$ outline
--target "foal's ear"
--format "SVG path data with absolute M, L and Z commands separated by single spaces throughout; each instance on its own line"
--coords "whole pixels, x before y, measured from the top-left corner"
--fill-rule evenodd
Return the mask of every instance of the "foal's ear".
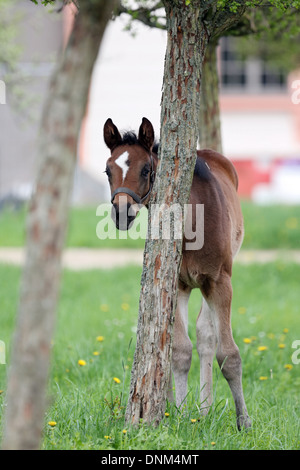
M 140 126 L 138 138 L 139 142 L 146 148 L 151 152 L 152 148 L 154 141 L 154 131 L 153 127 L 151 123 L 147 118 L 143 117 L 141 126 Z
M 122 140 L 122 139 L 117 127 L 116 127 L 113 122 L 110 118 L 105 122 L 104 127 L 104 140 L 107 146 L 110 150 L 113 150 Z

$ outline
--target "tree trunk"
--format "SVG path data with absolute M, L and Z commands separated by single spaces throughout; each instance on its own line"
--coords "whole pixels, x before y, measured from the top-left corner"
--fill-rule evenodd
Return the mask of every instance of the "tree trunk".
M 212 149 L 222 153 L 222 146 L 221 127 L 219 103 L 219 79 L 217 65 L 217 55 L 216 57 L 217 44 L 215 41 L 211 41 L 207 47 L 202 71 L 201 92 L 201 102 L 199 119 L 200 147 L 202 149 Z
M 55 314 L 58 298 L 61 273 L 61 259 L 67 224 L 69 201 L 76 161 L 76 149 L 80 125 L 85 112 L 92 70 L 106 25 L 116 1 L 95 0 L 94 2 L 81 1 L 80 7 L 68 45 L 60 57 L 57 68 L 53 75 L 44 109 L 39 138 L 39 161 L 36 188 L 30 204 L 27 225 L 27 253 L 23 276 L 17 325 L 13 344 L 11 365 L 8 380 L 3 449 L 39 449 L 46 404 L 46 391 L 50 358 L 51 342 L 55 325 Z
M 151 212 L 155 203 L 159 205 L 165 204 L 168 209 L 179 203 L 181 209 L 189 200 L 190 192 L 196 156 L 198 130 L 200 75 L 208 37 L 207 29 L 202 26 L 200 4 L 204 2 L 194 0 L 187 6 L 184 1 L 165 1 L 168 38 L 165 60 L 161 117 L 160 163 L 156 179 L 152 201 L 149 210 L 149 232 L 145 248 L 137 337 L 137 343 L 131 378 L 130 394 L 125 417 L 129 423 L 138 424 L 141 418 L 144 422 L 157 424 L 164 414 L 167 390 L 169 382 L 172 345 L 172 333 L 177 294 L 178 276 L 181 262 L 182 238 L 176 239 L 172 236 L 176 220 L 171 218 L 171 236 L 169 240 L 161 236 L 157 239 L 151 239 Z M 168 211 L 163 212 L 163 219 Z

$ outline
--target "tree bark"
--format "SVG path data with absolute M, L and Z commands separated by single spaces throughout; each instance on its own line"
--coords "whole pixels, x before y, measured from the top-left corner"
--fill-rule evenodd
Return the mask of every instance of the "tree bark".
M 137 425 L 142 418 L 144 422 L 157 424 L 164 415 L 167 390 L 169 382 L 172 345 L 172 333 L 177 294 L 178 276 L 181 262 L 182 238 L 176 240 L 172 235 L 176 220 L 171 218 L 171 239 L 165 239 L 161 236 L 157 239 L 151 239 L 151 212 L 155 203 L 170 208 L 174 204 L 180 204 L 181 210 L 189 199 L 195 161 L 198 132 L 200 81 L 202 63 L 208 38 L 208 34 L 201 21 L 201 1 L 193 1 L 187 6 L 184 1 L 165 1 L 168 40 L 165 61 L 161 117 L 160 163 L 156 179 L 152 201 L 149 210 L 149 231 L 145 249 L 136 348 L 131 378 L 130 394 L 126 412 L 127 422 Z M 168 211 L 162 211 L 164 217 Z
M 201 92 L 201 103 L 199 116 L 200 148 L 205 149 L 209 148 L 222 153 L 222 145 L 221 126 L 219 102 L 219 78 L 217 64 L 217 42 L 211 41 L 207 47 L 202 71 Z
M 55 313 L 58 299 L 61 273 L 61 258 L 67 225 L 69 201 L 72 186 L 78 136 L 81 122 L 85 112 L 92 70 L 106 25 L 116 1 L 95 0 L 80 2 L 80 12 L 77 16 L 71 36 L 65 51 L 61 53 L 56 70 L 53 75 L 44 109 L 38 142 L 39 152 L 39 162 L 36 181 L 36 188 L 30 204 L 27 222 L 27 240 L 26 261 L 23 273 L 21 293 L 7 389 L 4 434 L 2 449 L 39 449 L 46 405 L 46 391 L 50 358 L 51 343 L 55 326 Z

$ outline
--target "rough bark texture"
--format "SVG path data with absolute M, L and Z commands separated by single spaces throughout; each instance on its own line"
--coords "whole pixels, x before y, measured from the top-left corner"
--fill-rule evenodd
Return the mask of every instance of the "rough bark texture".
M 152 203 L 171 205 L 179 202 L 183 206 L 189 199 L 194 166 L 196 157 L 196 149 L 198 134 L 199 99 L 200 89 L 200 75 L 208 34 L 201 21 L 201 2 L 193 0 L 188 7 L 184 1 L 165 1 L 168 37 L 167 47 L 165 59 L 164 86 L 162 99 L 160 163 L 153 195 Z M 138 424 L 141 418 L 148 423 L 158 423 L 163 417 L 170 374 L 170 364 L 172 345 L 172 332 L 176 303 L 178 276 L 181 262 L 182 240 L 172 240 L 173 221 L 171 225 L 171 240 L 165 239 L 152 240 L 150 233 L 145 248 L 136 349 L 132 373 L 130 394 L 126 414 L 127 421 L 133 424 Z
M 207 47 L 202 70 L 201 93 L 201 103 L 199 116 L 200 140 L 200 149 L 212 149 L 222 153 L 222 146 L 221 127 L 219 103 L 219 79 L 217 65 L 217 53 L 216 55 L 217 44 L 215 41 L 211 41 Z
M 151 208 L 154 203 L 159 205 L 186 204 L 189 200 L 195 162 L 199 123 L 199 100 L 202 65 L 209 37 L 217 37 L 239 19 L 246 9 L 244 2 L 240 1 L 235 13 L 226 8 L 220 12 L 217 7 L 217 0 L 193 0 L 189 2 L 182 0 L 163 0 L 166 12 L 168 37 L 163 84 L 163 93 L 161 107 L 161 126 L 160 161 L 149 212 L 149 228 L 151 224 Z M 182 250 L 182 240 L 164 239 L 152 240 L 150 232 L 145 248 L 137 337 L 137 344 L 132 372 L 130 393 L 126 413 L 126 421 L 135 425 L 142 419 L 146 422 L 157 424 L 164 415 L 166 396 L 170 378 L 173 324 L 177 298 L 177 290 Z M 174 224 L 174 219 L 171 228 L 171 235 Z
M 116 2 L 101 0 L 81 1 L 80 12 L 76 18 L 74 28 L 66 49 L 61 55 L 50 85 L 49 93 L 45 105 L 39 139 L 39 164 L 37 173 L 36 188 L 29 209 L 27 224 L 27 253 L 23 276 L 17 325 L 13 344 L 7 391 L 3 449 L 39 449 L 46 404 L 46 394 L 51 344 L 55 323 L 55 314 L 59 292 L 61 268 L 61 257 L 66 231 L 69 200 L 76 160 L 77 140 L 81 122 L 85 112 L 91 75 L 102 37 L 112 9 Z

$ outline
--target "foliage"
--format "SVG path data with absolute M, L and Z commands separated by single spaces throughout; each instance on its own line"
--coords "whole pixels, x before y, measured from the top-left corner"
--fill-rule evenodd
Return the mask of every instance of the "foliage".
M 53 342 L 52 367 L 48 393 L 50 405 L 45 418 L 43 449 L 148 449 L 193 450 L 208 449 L 299 449 L 300 444 L 299 395 L 299 366 L 292 363 L 291 356 L 294 351 L 291 346 L 294 340 L 300 337 L 298 314 L 298 290 L 297 275 L 299 267 L 292 264 L 274 263 L 265 265 L 235 266 L 233 277 L 234 296 L 232 310 L 234 336 L 242 355 L 245 396 L 254 427 L 246 433 L 236 431 L 234 406 L 227 384 L 214 363 L 214 408 L 207 418 L 199 417 L 199 363 L 195 346 L 196 342 L 195 325 L 200 306 L 200 296 L 198 291 L 193 292 L 190 303 L 189 333 L 194 346 L 193 360 L 189 380 L 188 405 L 183 415 L 171 402 L 166 406 L 168 414 L 156 429 L 142 424 L 136 429 L 125 427 L 124 416 L 133 357 L 141 272 L 140 268 L 126 268 L 117 270 L 64 273 L 56 333 Z M 0 301 L 2 315 L 1 326 L 1 337 L 6 343 L 9 357 L 20 278 L 20 269 L 0 265 L 0 275 L 2 282 Z M 0 366 L 0 421 L 5 397 L 5 366 Z M 80 359 L 85 360 L 85 366 L 77 364 Z M 57 423 L 50 427 L 49 422 Z M 262 352 L 257 348 L 264 346 Z
M 20 55 L 21 50 L 21 46 L 16 44 L 17 27 L 18 25 L 19 17 L 12 7 L 15 7 L 15 1 L 10 2 L 7 0 L 0 0 L 0 57 L 1 71 L 6 81 L 7 82 L 13 71 L 15 71 L 17 61 Z
M 293 69 L 295 61 L 299 58 L 298 46 L 300 33 L 300 1 L 270 0 L 253 0 L 244 2 L 233 0 L 218 0 L 215 7 L 213 14 L 216 18 L 218 13 L 224 12 L 227 16 L 234 16 L 242 4 L 247 7 L 241 19 L 231 25 L 226 29 L 222 28 L 217 35 L 236 36 L 245 36 L 244 40 L 240 41 L 240 50 L 243 51 L 243 56 L 252 55 L 258 55 L 268 60 L 272 60 L 277 66 L 282 60 L 283 66 L 287 71 Z M 134 8 L 129 0 L 123 0 L 117 14 L 127 13 L 129 17 L 127 28 L 131 30 L 134 23 L 137 19 L 149 27 L 166 29 L 165 15 L 162 1 L 154 0 L 150 2 L 141 0 L 134 2 Z M 185 5 L 190 6 L 193 2 L 189 0 Z

